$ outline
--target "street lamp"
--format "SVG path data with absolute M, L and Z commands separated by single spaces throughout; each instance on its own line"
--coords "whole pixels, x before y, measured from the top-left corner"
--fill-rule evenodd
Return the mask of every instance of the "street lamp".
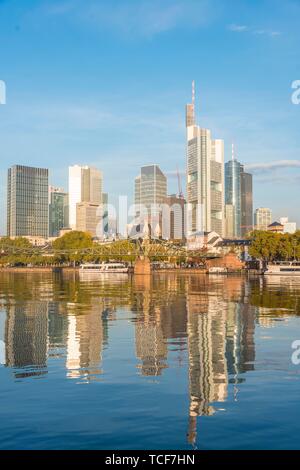
M 292 243 L 294 255 L 294 261 L 296 261 L 296 248 L 298 244 L 297 241 L 298 240 L 294 238 Z

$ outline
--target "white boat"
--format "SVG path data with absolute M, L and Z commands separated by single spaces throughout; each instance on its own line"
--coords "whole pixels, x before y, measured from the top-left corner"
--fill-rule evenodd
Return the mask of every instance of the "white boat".
M 103 273 L 128 273 L 129 269 L 125 264 L 121 263 L 110 263 L 94 264 L 90 263 L 92 264 L 82 264 L 80 267 L 80 273 L 94 274 Z
M 267 275 L 288 276 L 300 276 L 300 262 L 280 262 L 282 263 L 278 263 L 270 264 L 268 265 L 266 270 L 263 275 Z
M 228 273 L 228 269 L 225 267 L 210 267 L 208 271 L 209 274 L 226 274 Z

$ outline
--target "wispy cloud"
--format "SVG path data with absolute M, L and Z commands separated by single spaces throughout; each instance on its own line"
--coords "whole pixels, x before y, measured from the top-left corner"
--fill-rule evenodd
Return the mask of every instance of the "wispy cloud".
M 256 177 L 255 182 L 260 184 L 261 185 L 270 184 L 274 185 L 276 183 L 284 185 L 299 185 L 300 181 L 300 176 L 290 175 L 262 175 Z
M 248 31 L 248 27 L 246 25 L 242 25 L 232 24 L 228 26 L 228 29 L 231 31 L 240 33 L 243 32 Z
M 252 28 L 247 25 L 231 24 L 229 25 L 228 26 L 228 30 L 229 30 L 236 33 L 249 33 L 255 35 L 259 35 L 273 37 L 280 36 L 282 32 L 273 30 L 265 29 L 258 29 Z
M 42 9 L 38 10 L 49 16 L 67 16 L 72 17 L 75 21 L 80 22 L 96 29 L 109 30 L 119 34 L 137 36 L 151 36 L 178 28 L 184 27 L 195 28 L 207 23 L 216 13 L 217 9 L 215 7 L 218 0 L 163 0 L 125 0 L 121 2 L 92 0 L 67 0 L 62 2 L 53 1 L 44 3 Z
M 276 31 L 270 30 L 261 29 L 259 30 L 253 30 L 252 33 L 258 35 L 266 35 L 272 37 L 280 36 L 282 33 L 280 31 Z
M 300 160 L 280 160 L 276 161 L 268 162 L 263 162 L 245 165 L 248 171 L 259 172 L 265 172 L 280 169 L 300 168 Z
M 273 173 L 279 169 L 284 170 L 289 169 L 300 168 L 300 160 L 279 160 L 277 161 L 268 162 L 260 163 L 246 164 L 245 167 L 246 170 L 255 174 L 258 182 L 268 182 L 274 180 L 281 182 L 286 182 L 290 181 L 294 183 L 300 181 L 300 175 L 283 175 L 282 173 L 279 175 Z M 173 170 L 166 172 L 166 176 L 170 178 L 178 178 L 178 171 L 181 177 L 185 177 L 185 169 L 181 168 L 178 170 Z

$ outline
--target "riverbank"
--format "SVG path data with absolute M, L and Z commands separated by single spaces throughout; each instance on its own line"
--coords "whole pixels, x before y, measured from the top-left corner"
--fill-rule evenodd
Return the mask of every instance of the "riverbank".
M 51 272 L 59 272 L 64 271 L 62 272 L 78 271 L 79 269 L 78 267 L 74 268 L 75 267 L 54 267 L 49 266 L 45 267 L 4 267 L 0 268 L 0 273 L 3 272 L 24 273 L 46 272 L 48 273 Z
M 80 268 L 78 267 L 53 267 L 49 266 L 47 267 L 6 267 L 0 268 L 0 272 L 23 273 L 40 273 L 63 272 L 78 272 Z M 208 274 L 207 270 L 202 268 L 171 268 L 169 269 L 162 269 L 152 270 L 150 274 L 166 274 L 173 273 L 186 275 L 191 274 Z M 224 273 L 224 275 L 231 274 L 237 274 L 241 275 L 247 271 L 235 271 Z M 222 274 L 216 274 L 219 276 Z

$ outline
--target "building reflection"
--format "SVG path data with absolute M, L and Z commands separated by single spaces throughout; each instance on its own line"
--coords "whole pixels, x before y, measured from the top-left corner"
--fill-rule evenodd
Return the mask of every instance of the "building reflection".
M 215 414 L 219 403 L 226 401 L 230 395 L 237 401 L 239 388 L 244 379 L 244 373 L 254 370 L 255 353 L 254 332 L 260 306 L 267 302 L 260 289 L 241 277 L 231 277 L 196 275 L 179 276 L 175 274 L 166 275 L 157 273 L 153 276 L 122 277 L 114 282 L 105 280 L 81 282 L 74 273 L 68 277 L 54 277 L 34 283 L 34 290 L 30 290 L 29 281 L 27 289 L 29 300 L 11 303 L 12 289 L 8 281 L 3 313 L 0 313 L 0 362 L 13 369 L 16 378 L 46 375 L 49 360 L 60 360 L 65 368 L 67 377 L 88 382 L 98 380 L 103 372 L 103 351 L 108 345 L 109 323 L 118 319 L 122 308 L 129 312 L 130 328 L 133 328 L 138 372 L 144 377 L 158 378 L 164 375 L 166 368 L 176 360 L 175 367 L 188 366 L 188 440 L 191 445 L 197 445 L 197 417 Z M 20 284 L 20 292 L 24 293 L 24 285 Z
M 48 307 L 47 302 L 26 302 L 21 305 L 12 305 L 8 307 L 6 326 L 6 338 L 5 365 L 13 369 L 16 378 L 20 378 L 43 375 L 47 373 L 46 365 L 47 363 L 48 341 Z
M 5 310 L 0 309 L 0 365 L 5 365 L 6 361 L 5 346 L 5 334 L 6 318 L 6 314 Z
M 134 295 L 131 308 L 136 315 L 134 322 L 135 326 L 135 335 L 136 357 L 141 361 L 137 366 L 140 370 L 141 374 L 145 376 L 159 376 L 168 365 L 167 361 L 170 343 L 174 352 L 178 352 L 178 364 L 183 363 L 182 356 L 186 347 L 186 308 L 184 296 L 180 296 L 180 292 L 183 291 L 184 284 L 178 276 L 160 276 L 158 275 L 154 277 L 138 276 L 134 279 Z
M 72 378 L 84 378 L 88 380 L 96 380 L 102 372 L 101 366 L 102 362 L 102 353 L 103 347 L 108 341 L 108 329 L 107 324 L 109 316 L 113 313 L 107 309 L 102 310 L 98 305 L 93 305 L 83 315 L 76 315 L 69 310 L 67 318 L 66 362 L 67 377 Z
M 187 290 L 187 319 L 189 362 L 189 392 L 190 398 L 189 417 L 188 440 L 190 444 L 195 445 L 197 434 L 197 416 L 211 416 L 215 411 L 214 403 L 223 402 L 228 398 L 228 383 L 234 382 L 234 398 L 237 399 L 237 384 L 241 382 L 240 374 L 254 369 L 255 349 L 254 341 L 255 319 L 255 310 L 243 303 L 245 294 L 245 284 L 241 279 L 227 278 L 223 280 L 221 293 L 211 278 L 194 278 L 190 280 Z
M 114 317 L 115 307 L 113 302 L 100 300 L 95 293 L 83 288 L 76 277 L 49 276 L 44 278 L 35 274 L 17 279 L 17 288 L 15 293 L 10 277 L 4 276 L 6 284 L 2 284 L 2 297 L 5 301 L 0 316 L 0 363 L 12 369 L 16 378 L 22 378 L 40 376 L 47 374 L 49 359 L 59 359 L 65 362 L 66 376 L 72 378 L 83 378 L 87 380 L 92 380 L 102 373 L 102 350 L 108 340 L 108 321 Z M 17 300 L 15 304 L 11 304 L 12 293 Z M 24 297 L 30 299 L 24 302 Z
M 135 338 L 136 356 L 141 362 L 138 366 L 143 376 L 157 376 L 161 375 L 163 369 L 167 367 L 166 363 L 168 350 L 164 338 L 162 329 L 161 314 L 159 305 L 155 302 L 152 289 L 152 278 L 147 276 L 140 276 L 134 278 L 134 287 L 135 293 L 132 306 L 132 311 L 137 312 L 137 317 L 135 321 Z
M 228 397 L 230 383 L 233 387 L 233 399 L 238 400 L 238 388 L 243 380 L 242 374 L 254 369 L 255 351 L 254 334 L 257 309 L 249 304 L 249 287 L 244 278 L 234 277 L 224 278 L 192 275 L 184 277 L 158 275 L 154 277 L 136 277 L 134 285 L 134 295 L 131 308 L 135 315 L 135 337 L 136 355 L 139 360 L 138 368 L 143 376 L 160 376 L 170 361 L 170 349 L 175 350 L 182 359 L 187 352 L 189 384 L 189 413 L 188 442 L 195 446 L 197 434 L 197 417 L 213 415 L 215 411 L 216 403 L 225 402 Z
M 32 377 L 47 374 L 47 365 L 48 359 L 65 359 L 66 375 L 71 378 L 83 377 L 92 381 L 97 375 L 101 374 L 102 352 L 104 346 L 108 340 L 108 328 L 107 323 L 113 312 L 109 309 L 102 309 L 95 305 L 85 309 L 85 314 L 77 314 L 73 311 L 66 314 L 66 308 L 62 308 L 58 302 L 34 302 L 8 306 L 4 322 L 1 315 L 0 329 L 1 363 L 13 369 L 16 378 Z

